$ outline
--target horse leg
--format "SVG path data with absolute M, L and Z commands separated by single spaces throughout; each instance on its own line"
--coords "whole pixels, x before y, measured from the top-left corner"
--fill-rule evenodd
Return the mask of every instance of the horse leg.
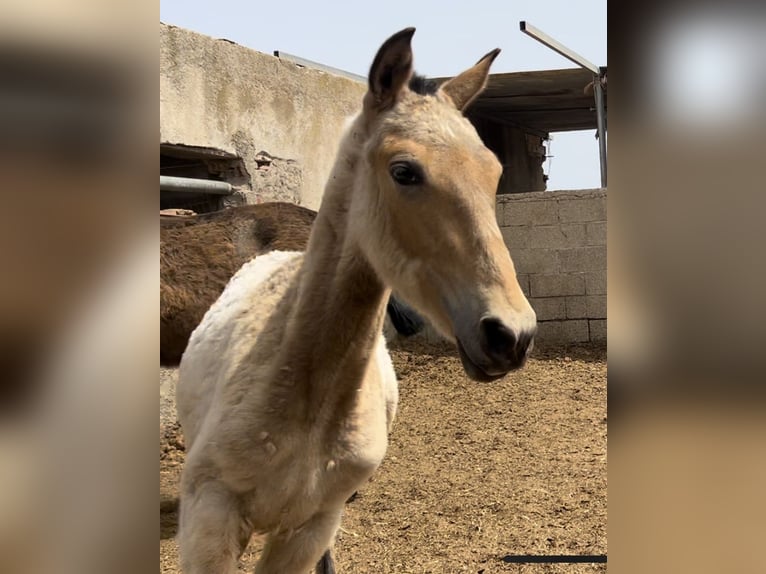
M 322 556 L 317 564 L 315 568 L 315 574 L 336 574 L 332 550 L 328 548 Z
M 237 570 L 237 562 L 249 541 L 252 531 L 249 521 L 244 519 L 239 499 L 223 485 L 212 479 L 197 486 L 193 493 L 188 487 L 181 495 L 179 527 L 178 537 L 180 561 L 184 574 L 234 574 Z
M 315 515 L 298 529 L 270 534 L 255 570 L 255 574 L 304 574 L 317 564 L 321 565 L 325 558 L 324 554 L 331 547 L 341 519 L 341 508 L 333 511 L 328 511 Z M 335 572 L 334 568 L 327 573 Z M 328 558 L 332 565 L 332 557 Z
M 387 304 L 387 312 L 397 332 L 405 337 L 409 337 L 416 334 L 422 330 L 424 326 L 424 321 L 417 312 L 408 305 L 398 299 L 393 295 L 391 295 Z

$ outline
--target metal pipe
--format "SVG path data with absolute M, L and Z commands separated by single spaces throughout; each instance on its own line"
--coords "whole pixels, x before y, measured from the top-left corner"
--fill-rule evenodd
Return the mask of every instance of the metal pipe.
M 525 21 L 519 21 L 520 30 L 524 33 L 555 51 L 579 66 L 590 71 L 594 74 L 594 94 L 597 119 L 597 129 L 599 144 L 601 187 L 607 188 L 607 161 L 606 138 L 606 123 L 603 88 L 601 82 L 602 70 L 583 57 Z
M 607 188 L 607 160 L 606 137 L 605 110 L 602 84 L 600 74 L 594 77 L 594 94 L 597 117 L 597 130 L 599 142 L 600 169 L 601 181 L 601 188 Z
M 232 185 L 226 182 L 191 178 L 166 176 L 160 175 L 160 191 L 166 191 L 213 194 L 218 195 L 230 195 L 232 192 Z
M 552 49 L 561 55 L 578 65 L 593 72 L 596 76 L 600 74 L 599 68 L 580 55 L 565 46 L 535 27 L 525 21 L 520 21 L 520 30 L 526 34 Z
M 300 66 L 316 69 L 324 72 L 344 77 L 358 82 L 367 83 L 367 78 L 363 76 L 316 62 L 278 50 L 274 50 L 273 55 L 277 58 L 288 61 Z

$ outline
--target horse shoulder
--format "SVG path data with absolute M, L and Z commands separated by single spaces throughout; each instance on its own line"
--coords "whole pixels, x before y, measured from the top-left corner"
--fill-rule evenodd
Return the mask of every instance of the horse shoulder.
M 302 252 L 275 251 L 257 257 L 244 264 L 231 279 L 217 301 L 208 309 L 199 325 L 192 333 L 179 367 L 179 379 L 176 393 L 178 414 L 188 444 L 192 441 L 201 427 L 202 420 L 213 408 L 222 386 L 231 383 L 242 385 L 247 384 L 243 377 L 229 378 L 229 373 L 239 368 L 254 346 L 259 331 L 285 288 L 284 282 L 292 275 L 279 272 L 297 268 L 302 257 Z M 280 275 L 285 275 L 285 281 L 273 281 Z M 236 394 L 236 389 L 227 389 L 227 395 Z

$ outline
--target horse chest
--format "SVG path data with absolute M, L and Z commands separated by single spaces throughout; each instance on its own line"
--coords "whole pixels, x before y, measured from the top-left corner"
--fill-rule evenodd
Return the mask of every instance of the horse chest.
M 296 448 L 284 453 L 285 457 L 276 456 L 272 459 L 260 459 L 257 470 L 238 485 L 243 489 L 244 498 L 249 502 L 255 527 L 266 532 L 274 529 L 297 528 L 318 513 L 330 508 L 336 508 L 344 503 L 370 476 L 379 465 L 385 452 L 385 445 L 358 448 L 350 451 L 339 447 L 309 448 L 310 442 L 303 442 L 304 449 Z M 275 448 L 288 448 L 283 442 Z M 227 472 L 228 477 L 232 477 L 232 473 Z
M 364 425 L 356 424 L 307 436 L 293 452 L 293 460 L 299 459 L 305 461 L 296 470 L 296 476 L 306 477 L 303 485 L 304 493 L 324 498 L 334 493 L 345 499 L 350 494 L 373 473 L 383 460 L 387 447 L 387 435 L 384 417 L 368 417 L 364 419 Z

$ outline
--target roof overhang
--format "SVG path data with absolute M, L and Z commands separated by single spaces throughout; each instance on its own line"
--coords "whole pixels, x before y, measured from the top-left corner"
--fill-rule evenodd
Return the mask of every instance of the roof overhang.
M 474 115 L 523 128 L 541 135 L 556 132 L 596 129 L 597 123 L 594 98 L 591 90 L 586 93 L 585 89 L 594 79 L 592 72 L 580 68 L 494 74 L 490 75 L 488 86 L 466 112 L 469 117 Z M 436 78 L 438 82 L 449 78 Z

